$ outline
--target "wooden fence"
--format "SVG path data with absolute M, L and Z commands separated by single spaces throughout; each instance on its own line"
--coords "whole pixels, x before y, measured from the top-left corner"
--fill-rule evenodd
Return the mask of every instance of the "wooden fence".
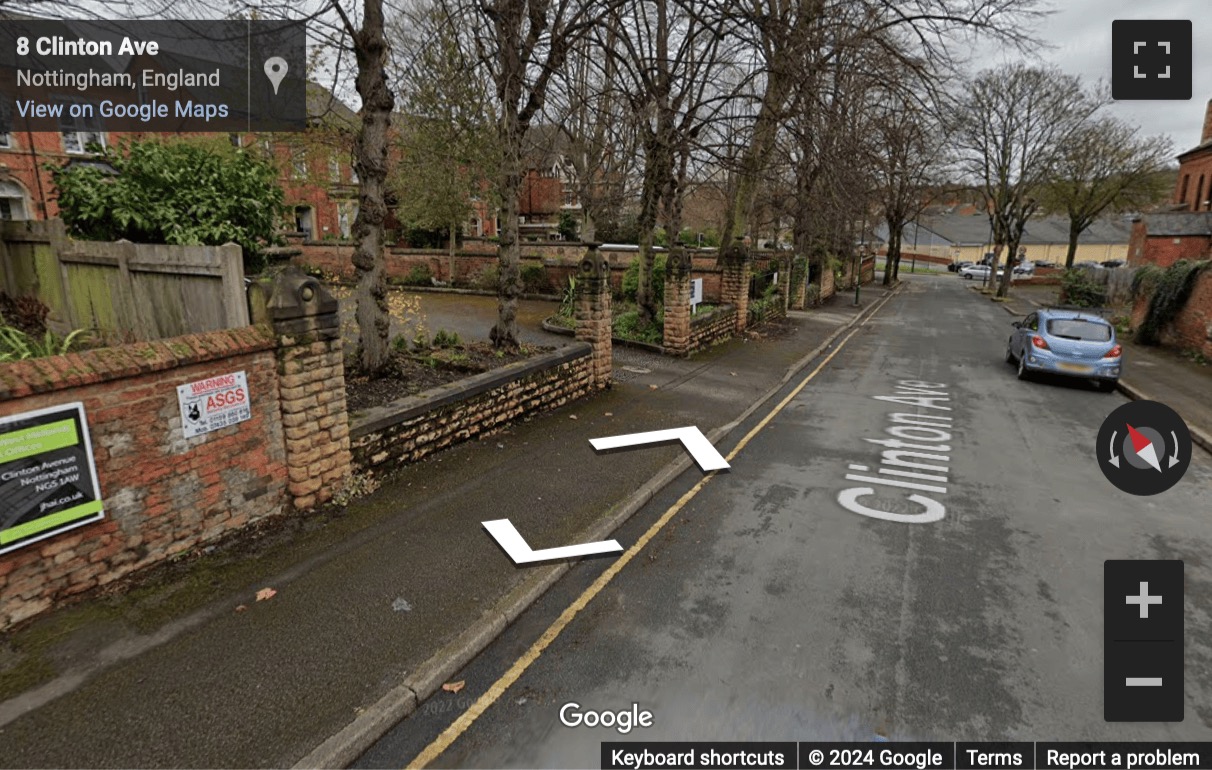
M 12 295 L 35 295 L 50 308 L 49 326 L 60 333 L 79 328 L 91 329 L 129 340 L 151 340 L 249 325 L 249 311 L 245 293 L 241 247 L 231 244 L 215 247 L 134 244 L 126 241 L 110 242 L 75 241 L 65 236 L 61 220 L 45 222 L 9 222 L 0 231 L 0 258 L 5 262 L 0 278 L 0 288 Z

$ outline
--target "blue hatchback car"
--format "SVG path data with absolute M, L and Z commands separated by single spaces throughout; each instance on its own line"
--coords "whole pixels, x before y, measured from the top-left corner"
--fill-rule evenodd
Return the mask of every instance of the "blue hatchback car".
M 1018 379 L 1025 380 L 1038 372 L 1095 380 L 1103 391 L 1114 391 L 1122 370 L 1122 347 L 1117 341 L 1114 326 L 1097 314 L 1077 309 L 1047 308 L 1029 314 L 1024 320 L 1014 322 L 1015 329 L 1008 341 L 1005 361 L 1017 364 Z

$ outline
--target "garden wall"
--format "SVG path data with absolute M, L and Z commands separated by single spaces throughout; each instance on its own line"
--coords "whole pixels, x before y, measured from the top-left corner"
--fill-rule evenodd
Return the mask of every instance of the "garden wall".
M 1161 331 L 1160 340 L 1164 346 L 1184 351 L 1197 351 L 1207 358 L 1212 358 L 1212 269 L 1205 269 L 1196 279 L 1191 294 L 1183 308 L 1169 325 Z M 1145 320 L 1152 292 L 1137 297 L 1134 302 L 1131 317 L 1131 328 L 1136 331 Z
M 498 265 L 494 243 L 489 251 L 481 241 L 472 248 L 465 248 L 452 256 L 444 251 L 389 247 L 384 255 L 386 272 L 389 280 L 404 281 L 422 269 L 440 282 L 458 286 L 492 289 L 492 285 L 483 283 L 484 278 L 491 276 Z M 585 250 L 582 244 L 560 243 L 548 244 L 524 243 L 522 249 L 522 269 L 541 266 L 544 274 L 525 289 L 530 292 L 559 295 L 568 284 L 568 278 L 576 275 Z M 351 258 L 354 247 L 343 242 L 301 242 L 291 248 L 299 252 L 290 258 L 292 264 L 306 269 L 313 268 L 349 280 L 354 274 Z M 722 270 L 717 264 L 714 252 L 693 256 L 693 278 L 704 280 L 704 302 L 720 302 Z M 620 293 L 624 274 L 638 251 L 601 249 L 611 268 L 611 283 L 614 293 Z
M 724 341 L 732 337 L 736 329 L 736 308 L 732 305 L 724 305 L 706 313 L 697 314 L 691 318 L 691 330 L 689 348 L 691 352 L 702 350 Z
M 274 334 L 263 325 L 0 365 L 0 417 L 76 402 L 84 405 L 105 513 L 101 520 L 0 555 L 0 630 L 49 608 L 58 600 L 110 583 L 138 569 L 219 538 L 250 523 L 283 512 L 286 506 L 287 463 L 280 409 Z M 193 438 L 184 438 L 177 388 L 181 385 L 239 371 L 246 373 L 252 418 Z
M 431 390 L 354 416 L 351 420 L 351 448 L 355 470 L 365 471 L 387 463 L 416 461 L 437 450 L 490 432 L 500 426 L 525 414 L 557 407 L 592 392 L 592 359 L 591 345 L 578 342 L 554 352 L 516 363 Z

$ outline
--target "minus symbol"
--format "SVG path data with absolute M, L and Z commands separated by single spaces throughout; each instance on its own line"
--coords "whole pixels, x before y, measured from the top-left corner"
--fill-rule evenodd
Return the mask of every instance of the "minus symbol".
M 1131 687 L 1161 687 L 1163 683 L 1162 677 L 1128 677 L 1126 680 L 1126 686 Z

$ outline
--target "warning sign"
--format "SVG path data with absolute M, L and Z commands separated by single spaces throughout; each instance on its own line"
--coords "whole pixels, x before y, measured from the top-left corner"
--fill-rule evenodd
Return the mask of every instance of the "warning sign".
M 189 438 L 211 432 L 250 419 L 251 415 L 250 400 L 245 371 L 218 376 L 179 386 L 178 393 L 184 436 Z

